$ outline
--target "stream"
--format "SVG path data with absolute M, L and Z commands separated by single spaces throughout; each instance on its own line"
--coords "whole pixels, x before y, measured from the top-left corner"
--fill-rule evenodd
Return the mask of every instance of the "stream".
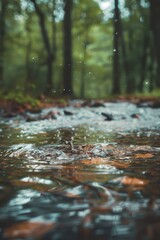
M 89 106 L 81 106 L 79 100 L 70 101 L 69 106 L 44 109 L 39 113 L 28 112 L 8 118 L 0 117 L 0 240 L 14 239 L 81 240 L 130 240 L 145 240 L 160 239 L 160 112 L 160 108 L 153 108 L 145 104 L 140 105 L 127 102 L 106 103 Z

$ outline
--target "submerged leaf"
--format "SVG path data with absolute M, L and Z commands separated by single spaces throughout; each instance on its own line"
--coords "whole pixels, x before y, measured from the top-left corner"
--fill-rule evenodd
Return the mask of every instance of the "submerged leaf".
M 151 153 L 137 153 L 139 154 L 135 154 L 134 158 L 137 158 L 135 159 L 139 158 L 143 159 L 148 158 L 146 159 L 151 158 L 155 156 Z
M 144 186 L 149 183 L 148 182 L 148 181 L 144 179 L 134 178 L 126 176 L 122 177 L 120 177 L 113 180 L 111 181 L 114 183 L 120 183 L 124 185 L 139 186 Z
M 46 233 L 52 229 L 54 228 L 55 224 L 53 223 L 34 222 L 25 221 L 23 222 L 15 223 L 15 224 L 5 229 L 4 233 L 4 237 L 7 238 L 11 239 L 24 238 L 32 238 L 39 237 Z

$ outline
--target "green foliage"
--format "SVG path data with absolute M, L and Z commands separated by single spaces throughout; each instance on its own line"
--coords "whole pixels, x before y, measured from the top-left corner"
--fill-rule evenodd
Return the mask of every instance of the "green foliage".
M 9 93 L 5 94 L 2 92 L 0 93 L 0 97 L 1 99 L 14 101 L 20 104 L 24 104 L 27 103 L 31 105 L 33 107 L 34 107 L 38 106 L 40 102 L 35 98 L 29 95 L 30 94 L 24 94 L 20 89 L 16 91 L 10 91 Z
M 114 6 L 113 2 L 111 7 L 104 10 L 101 9 L 99 4 L 100 0 L 75 0 L 73 8 L 72 17 L 73 55 L 73 84 L 75 97 L 81 97 L 84 90 L 84 97 L 100 98 L 110 94 L 112 87 L 112 76 L 113 70 L 112 66 L 113 46 L 113 19 L 111 19 Z M 6 24 L 6 29 L 4 59 L 4 81 L 3 86 L 4 90 L 8 92 L 6 98 L 10 99 L 14 99 L 18 102 L 26 101 L 34 104 L 34 100 L 30 95 L 37 96 L 44 93 L 46 83 L 47 61 L 47 54 L 42 39 L 38 18 L 33 5 L 31 1 L 19 0 L 13 1 L 8 1 L 7 15 L 5 20 Z M 150 28 L 150 20 L 148 0 L 142 1 L 119 0 L 120 4 L 121 16 L 126 53 L 126 57 L 130 70 L 126 79 L 123 63 L 123 55 L 120 51 L 121 83 L 122 93 L 125 93 L 125 86 L 128 79 L 134 80 L 135 92 L 139 92 L 139 85 L 143 73 L 142 60 L 144 52 L 144 40 L 148 38 L 145 72 L 143 81 L 153 82 L 153 89 L 155 86 L 155 66 L 153 48 L 153 37 Z M 56 36 L 56 49 L 54 49 L 55 58 L 53 62 L 54 71 L 53 72 L 53 91 L 58 95 L 62 93 L 63 59 L 63 0 L 37 0 L 37 3 L 45 16 L 45 22 L 53 51 L 53 37 Z M 149 86 L 147 90 L 144 83 L 142 91 L 146 92 L 150 91 Z M 53 30 L 53 19 L 55 18 L 56 29 Z M 17 91 L 17 86 L 20 86 L 21 90 Z

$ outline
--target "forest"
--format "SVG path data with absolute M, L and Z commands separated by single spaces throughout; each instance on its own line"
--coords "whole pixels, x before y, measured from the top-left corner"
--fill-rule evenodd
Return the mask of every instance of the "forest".
M 160 240 L 160 82 L 160 0 L 0 0 L 0 240 L 14 240 L 18 239 L 33 240 L 154 240 Z
M 160 0 L 142 0 L 75 0 L 0 0 L 0 94 L 0 98 L 22 100 L 26 97 L 38 97 L 42 95 L 54 97 L 66 95 L 76 98 L 102 98 L 113 95 L 140 94 L 151 94 L 160 95 L 160 19 L 159 15 L 160 9 Z

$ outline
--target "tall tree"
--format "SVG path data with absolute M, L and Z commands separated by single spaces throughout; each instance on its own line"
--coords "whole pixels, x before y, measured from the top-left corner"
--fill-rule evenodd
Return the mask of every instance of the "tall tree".
M 30 63 L 31 55 L 32 46 L 31 35 L 31 29 L 32 15 L 28 10 L 28 8 L 26 8 L 26 10 L 27 18 L 25 23 L 25 27 L 27 38 L 26 50 L 25 59 L 25 64 L 26 74 L 24 87 L 24 91 L 28 92 L 30 91 L 31 77 L 32 77 L 31 70 L 31 61 Z
M 52 47 L 49 38 L 49 34 L 47 30 L 45 19 L 45 15 L 41 9 L 39 5 L 38 5 L 36 0 L 30 0 L 34 5 L 37 15 L 38 15 L 39 21 L 41 32 L 42 37 L 44 45 L 46 50 L 47 56 L 46 65 L 47 63 L 47 78 L 46 91 L 47 95 L 49 92 L 50 94 L 53 87 L 52 76 L 53 72 L 53 68 L 54 52 L 52 51 Z
M 151 26 L 153 34 L 154 42 L 154 50 L 157 62 L 157 72 L 156 83 L 157 87 L 160 87 L 160 16 L 159 18 L 160 12 L 160 1 L 158 0 L 150 0 L 150 5 L 151 21 Z
M 114 32 L 113 49 L 113 80 L 112 93 L 115 94 L 120 94 L 121 90 L 120 89 L 120 17 L 119 4 L 119 0 L 115 0 L 114 3 L 115 3 L 114 10 Z
M 73 94 L 72 75 L 72 21 L 71 16 L 72 14 L 73 0 L 64 0 L 64 21 L 63 25 L 64 37 L 63 43 L 64 43 L 63 55 L 64 54 L 63 58 L 64 60 L 63 79 L 63 85 L 64 89 L 63 90 L 63 94 L 67 95 L 71 95 Z
M 8 2 L 7 0 L 1 0 L 0 3 L 0 87 L 2 87 L 4 79 L 4 59 L 5 45 L 5 41 L 6 25 L 5 21 L 6 19 L 6 13 Z

